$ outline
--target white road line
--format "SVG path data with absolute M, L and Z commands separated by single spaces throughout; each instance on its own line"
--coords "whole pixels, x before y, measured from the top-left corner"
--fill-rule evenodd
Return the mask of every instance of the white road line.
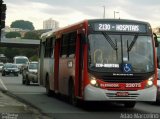
M 0 77 L 0 82 L 5 90 L 8 90 L 4 83 L 3 82 L 1 78 Z

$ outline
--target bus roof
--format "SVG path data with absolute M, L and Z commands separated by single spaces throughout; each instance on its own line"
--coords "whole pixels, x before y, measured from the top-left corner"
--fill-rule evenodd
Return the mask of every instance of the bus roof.
M 16 56 L 13 58 L 17 59 L 15 58 L 27 58 L 28 60 L 28 57 L 24 56 Z
M 149 27 L 151 27 L 149 23 L 144 21 L 133 20 L 125 19 L 91 19 L 89 20 L 84 20 L 80 22 L 73 24 L 62 28 L 56 29 L 58 30 L 53 30 L 42 34 L 41 37 L 42 41 L 48 38 L 53 37 L 59 35 L 61 35 L 66 32 L 75 30 L 79 28 L 85 28 L 88 24 L 98 22 L 103 22 L 101 23 L 108 22 L 117 23 L 115 22 L 120 23 L 124 23 L 128 24 L 126 23 L 140 24 L 144 24 L 148 26 Z
M 131 23 L 133 22 L 134 23 L 147 24 L 149 25 L 149 23 L 145 21 L 134 20 L 128 19 L 91 19 L 87 21 L 90 22 L 96 22 L 100 21 L 100 22 L 104 21 L 105 23 L 105 21 L 110 22 L 123 22 L 128 23 L 126 22 Z

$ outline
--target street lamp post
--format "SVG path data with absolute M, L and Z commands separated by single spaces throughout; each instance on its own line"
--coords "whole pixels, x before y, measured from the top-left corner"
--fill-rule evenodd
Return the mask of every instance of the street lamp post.
M 115 11 L 114 12 L 114 20 L 116 17 L 116 13 L 119 14 L 119 12 Z M 119 18 L 120 20 L 120 17 Z
M 104 20 L 105 18 L 105 6 L 101 6 L 104 8 L 103 17 Z

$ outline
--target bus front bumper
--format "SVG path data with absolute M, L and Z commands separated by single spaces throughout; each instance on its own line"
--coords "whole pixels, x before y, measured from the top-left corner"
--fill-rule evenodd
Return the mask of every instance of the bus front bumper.
M 111 90 L 113 91 L 109 90 L 106 90 L 99 88 L 94 87 L 89 84 L 88 87 L 87 85 L 84 91 L 84 100 L 89 101 L 156 101 L 157 89 L 157 87 L 156 86 L 152 86 L 152 87 L 141 90 L 135 91 L 121 91 L 113 90 L 115 91 Z M 117 96 L 117 92 L 127 92 L 128 94 L 128 96 Z

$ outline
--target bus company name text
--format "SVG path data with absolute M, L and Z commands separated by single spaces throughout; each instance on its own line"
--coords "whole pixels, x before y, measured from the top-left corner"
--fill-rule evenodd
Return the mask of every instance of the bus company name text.
M 115 88 L 120 87 L 120 84 L 118 83 L 106 83 L 104 84 L 100 84 L 100 87 L 107 88 Z M 141 87 L 141 83 L 124 83 L 123 86 L 126 88 L 140 88 Z M 122 86 L 123 85 L 121 85 L 121 86 Z
M 119 68 L 119 64 L 106 64 L 96 63 L 96 67 L 100 67 L 111 68 Z

